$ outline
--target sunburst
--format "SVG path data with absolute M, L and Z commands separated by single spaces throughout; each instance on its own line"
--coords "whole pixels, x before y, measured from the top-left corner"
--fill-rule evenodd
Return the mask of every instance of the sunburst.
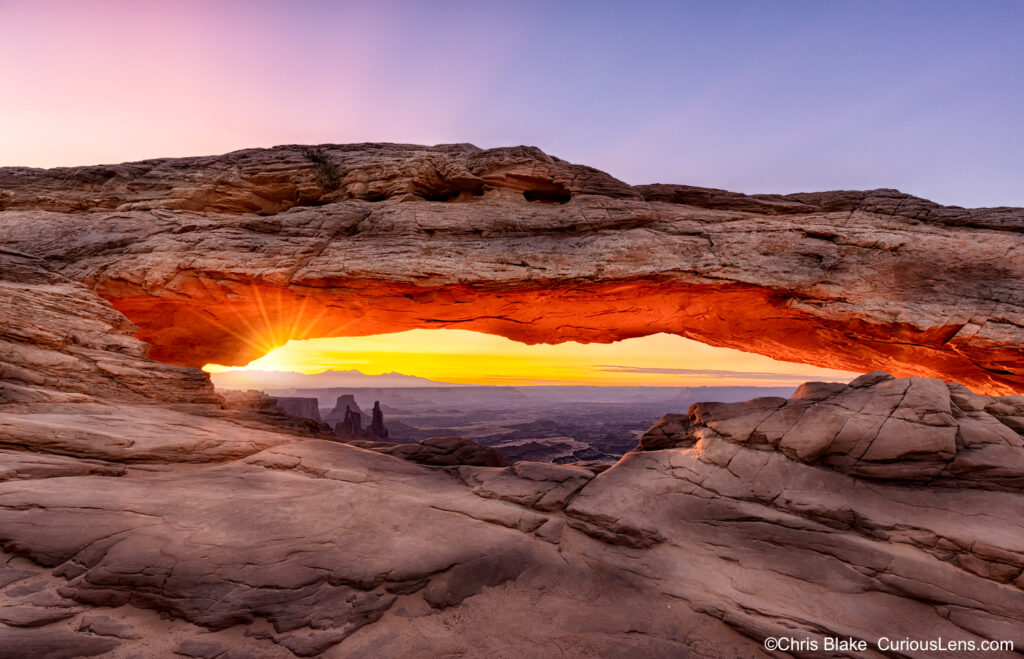
M 350 328 L 357 322 L 357 318 L 346 318 L 340 321 L 336 312 L 330 316 L 331 308 L 320 303 L 308 295 L 297 295 L 279 287 L 274 287 L 269 294 L 266 288 L 251 283 L 244 286 L 245 295 L 235 299 L 219 308 L 216 316 L 208 311 L 201 316 L 203 321 L 236 339 L 257 353 L 254 360 L 286 345 L 289 341 L 313 338 L 346 336 Z M 211 364 L 208 368 L 222 369 L 237 368 Z

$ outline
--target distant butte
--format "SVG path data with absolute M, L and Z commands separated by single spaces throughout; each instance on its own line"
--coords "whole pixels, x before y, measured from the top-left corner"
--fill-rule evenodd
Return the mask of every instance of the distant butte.
M 10 248 L 41 257 L 61 274 L 86 284 L 134 322 L 155 360 L 174 365 L 244 364 L 289 339 L 368 334 L 417 328 L 451 327 L 494 333 L 527 343 L 577 341 L 604 342 L 662 331 L 784 360 L 842 369 L 955 380 L 982 394 L 1024 393 L 1024 208 L 948 208 L 889 189 L 756 196 L 678 185 L 630 186 L 598 170 L 565 162 L 528 146 L 485 150 L 463 144 L 428 147 L 387 143 L 241 150 L 222 156 L 152 160 L 118 165 L 54 169 L 0 168 L 0 241 Z

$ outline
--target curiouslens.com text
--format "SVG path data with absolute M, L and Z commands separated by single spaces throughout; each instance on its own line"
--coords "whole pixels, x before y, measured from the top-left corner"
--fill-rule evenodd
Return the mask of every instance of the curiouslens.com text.
M 871 641 L 847 637 L 782 637 L 769 637 L 764 640 L 764 648 L 770 651 L 789 652 L 861 652 L 871 650 L 882 652 L 946 652 L 953 653 L 976 652 L 1015 652 L 1014 642 L 1006 640 L 960 640 L 939 638 L 927 639 L 880 637 Z

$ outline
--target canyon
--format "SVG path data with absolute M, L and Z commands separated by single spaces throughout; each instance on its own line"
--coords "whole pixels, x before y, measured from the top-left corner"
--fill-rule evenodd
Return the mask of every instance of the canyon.
M 766 657 L 765 637 L 852 637 L 872 642 L 879 637 L 1010 640 L 1024 647 L 1024 257 L 1024 209 L 951 209 L 890 190 L 756 196 L 675 185 L 632 186 L 527 147 L 484 150 L 469 146 L 329 145 L 240 151 L 229 155 L 53 170 L 0 170 L 0 657 L 175 656 L 218 658 L 367 655 Z M 440 439 L 402 445 L 325 436 L 315 421 L 233 405 L 212 388 L 204 363 L 243 364 L 291 338 L 381 333 L 416 327 L 455 327 L 489 332 L 526 342 L 605 341 L 664 331 L 782 359 L 866 373 L 849 384 L 807 383 L 792 395 L 669 410 L 616 465 L 501 462 L 466 440 Z

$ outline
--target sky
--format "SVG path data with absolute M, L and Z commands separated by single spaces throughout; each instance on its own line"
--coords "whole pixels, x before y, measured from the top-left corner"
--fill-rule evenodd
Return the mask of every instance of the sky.
M 312 2 L 0 0 L 0 165 L 61 166 L 216 153 L 274 144 L 385 141 L 431 144 L 469 141 L 482 147 L 529 144 L 573 162 L 592 165 L 630 183 L 683 183 L 755 193 L 892 187 L 942 203 L 969 206 L 1024 205 L 1024 3 L 1019 0 L 978 2 L 933 0 L 622 2 L 529 1 Z
M 425 144 L 468 142 L 484 147 L 528 144 L 570 161 L 595 166 L 629 183 L 681 183 L 754 193 L 891 187 L 946 204 L 968 207 L 1024 204 L 1024 1 L 779 0 L 635 1 L 288 1 L 0 0 L 0 165 L 52 167 L 207 154 L 278 144 L 383 141 Z M 377 347 L 346 341 L 286 347 L 266 359 L 290 359 L 288 369 L 350 364 L 356 354 L 369 372 L 395 371 L 459 382 L 443 364 L 488 364 L 474 376 L 518 381 L 532 371 L 535 383 L 546 379 L 677 384 L 724 377 L 721 372 L 794 374 L 791 365 L 765 364 L 760 356 L 718 351 L 676 337 L 639 339 L 614 347 L 524 347 L 493 337 L 454 341 L 469 352 L 454 358 L 451 340 L 437 336 L 388 345 L 390 358 Z M 421 355 L 424 342 L 438 345 L 432 362 Z M 652 357 L 664 368 L 702 373 L 650 371 Z
M 313 374 L 329 370 L 340 371 L 355 370 L 367 375 L 401 373 L 447 383 L 497 385 L 705 386 L 794 386 L 809 380 L 846 382 L 860 374 L 799 364 L 778 362 L 764 356 L 707 345 L 680 337 L 663 333 L 606 344 L 585 344 L 570 342 L 554 345 L 525 345 L 502 337 L 464 330 L 440 329 L 419 329 L 389 334 L 369 336 L 292 340 L 241 369 L 207 365 L 215 384 L 230 382 L 231 387 L 271 388 L 279 379 L 265 372 L 284 371 Z M 217 374 L 232 373 L 232 378 L 218 379 Z M 247 372 L 250 379 L 238 379 Z

